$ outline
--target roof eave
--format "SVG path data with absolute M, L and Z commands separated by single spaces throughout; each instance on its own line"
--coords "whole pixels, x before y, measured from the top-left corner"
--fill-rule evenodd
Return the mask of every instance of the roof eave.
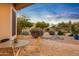
M 19 10 L 25 7 L 27 7 L 35 3 L 15 3 L 14 6 L 16 10 Z

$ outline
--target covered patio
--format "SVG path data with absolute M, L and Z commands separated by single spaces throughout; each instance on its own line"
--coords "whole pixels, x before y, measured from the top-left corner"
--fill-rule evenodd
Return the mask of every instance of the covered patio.
M 1 17 L 0 24 L 0 29 L 1 27 L 0 32 L 0 55 L 4 55 L 2 56 L 6 55 L 10 56 L 8 55 L 15 55 L 15 56 L 20 54 L 21 49 L 25 47 L 23 46 L 25 46 L 30 43 L 26 40 L 18 40 L 18 42 L 16 43 L 13 42 L 16 40 L 17 34 L 17 27 L 16 14 L 17 10 L 19 10 L 25 7 L 27 7 L 33 4 L 31 3 L 9 3 L 11 4 L 5 3 L 7 4 L 0 4 L 0 19 Z

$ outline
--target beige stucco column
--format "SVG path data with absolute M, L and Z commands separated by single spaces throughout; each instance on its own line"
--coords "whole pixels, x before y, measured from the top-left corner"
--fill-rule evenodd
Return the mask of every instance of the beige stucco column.
M 0 4 L 0 36 L 1 40 L 3 38 L 8 38 L 13 39 L 17 36 L 16 35 L 12 36 L 12 9 L 15 10 L 16 13 L 15 7 L 14 9 L 13 4 Z

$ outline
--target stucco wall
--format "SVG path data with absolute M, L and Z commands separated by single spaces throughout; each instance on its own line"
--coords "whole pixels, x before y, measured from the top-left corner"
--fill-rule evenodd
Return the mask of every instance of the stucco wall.
M 5 38 L 10 37 L 11 33 L 10 35 L 11 30 L 10 28 L 11 26 L 11 22 L 10 24 L 11 20 L 11 10 L 12 4 L 0 4 L 0 38 Z

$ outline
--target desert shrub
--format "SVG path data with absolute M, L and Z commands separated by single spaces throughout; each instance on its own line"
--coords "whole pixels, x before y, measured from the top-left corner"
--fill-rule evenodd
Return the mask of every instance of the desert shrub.
M 43 34 L 43 30 L 38 28 L 34 28 L 30 30 L 32 36 L 35 38 L 41 37 Z
M 50 30 L 49 33 L 50 35 L 54 35 L 56 33 L 54 31 Z
M 58 31 L 58 35 L 64 35 L 64 32 L 60 31 Z
M 71 32 L 76 35 L 77 34 L 79 34 L 79 26 L 78 28 L 79 25 L 77 24 L 78 25 L 74 24 L 71 26 Z
M 24 31 L 20 34 L 25 35 L 29 35 L 29 32 L 28 31 Z
M 47 28 L 45 30 L 46 32 L 50 32 L 48 31 L 51 29 Z
M 43 29 L 48 27 L 49 25 L 49 23 L 42 22 L 38 22 L 34 25 L 36 25 L 36 28 L 40 28 Z

